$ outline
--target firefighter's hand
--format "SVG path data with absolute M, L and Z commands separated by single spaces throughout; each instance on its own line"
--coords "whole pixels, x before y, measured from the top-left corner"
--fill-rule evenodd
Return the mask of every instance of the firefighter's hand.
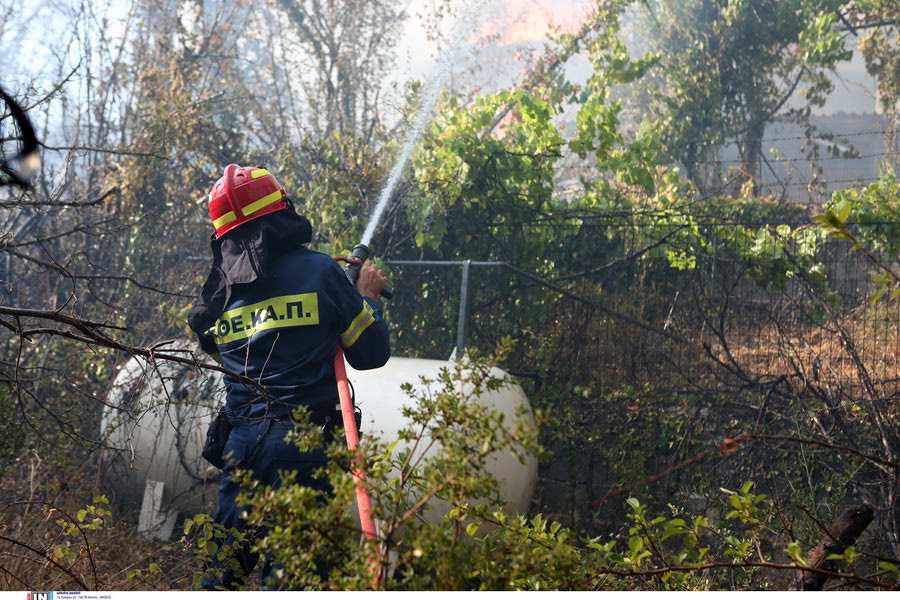
M 381 270 L 373 263 L 367 261 L 362 266 L 357 279 L 356 288 L 361 295 L 376 299 L 381 291 L 385 286 L 387 282 L 387 278 Z

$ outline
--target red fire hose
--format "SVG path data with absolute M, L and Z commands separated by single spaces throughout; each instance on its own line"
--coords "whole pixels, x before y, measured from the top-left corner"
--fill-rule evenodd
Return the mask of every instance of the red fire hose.
M 357 429 L 354 412 L 354 408 L 341 347 L 338 343 L 334 361 L 334 365 L 340 402 L 343 423 L 348 449 L 355 452 L 359 443 L 359 433 Z M 356 489 L 356 496 L 361 526 L 363 534 L 369 540 L 377 541 L 377 533 L 372 511 L 371 498 L 365 480 L 365 474 L 358 465 L 359 459 L 358 455 L 354 455 L 352 465 L 352 473 Z M 380 570 L 379 550 L 376 543 L 374 554 L 371 558 L 372 572 L 375 577 L 373 587 L 380 588 L 383 581 Z

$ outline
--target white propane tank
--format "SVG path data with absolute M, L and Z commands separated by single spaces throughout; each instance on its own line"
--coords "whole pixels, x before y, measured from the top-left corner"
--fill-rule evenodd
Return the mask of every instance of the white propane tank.
M 226 395 L 220 372 L 211 371 L 199 372 L 191 366 L 169 361 L 160 361 L 155 368 L 148 368 L 145 360 L 132 358 L 121 370 L 115 379 L 101 423 L 101 437 L 117 452 L 107 471 L 111 486 L 122 499 L 142 502 L 138 529 L 140 533 L 166 539 L 170 537 L 179 513 L 193 514 L 213 511 L 221 472 L 207 463 L 200 455 L 208 426 Z M 413 400 L 400 387 L 409 382 L 417 390 L 421 390 L 420 378 L 436 380 L 442 368 L 452 366 L 449 361 L 402 358 L 391 358 L 383 368 L 365 371 L 347 370 L 357 404 L 362 411 L 362 435 L 378 435 L 383 441 L 395 440 L 398 430 L 410 426 L 402 416 L 402 408 Z M 531 456 L 524 463 L 510 453 L 495 453 L 489 462 L 489 470 L 498 479 L 509 513 L 518 514 L 528 510 L 537 478 L 537 458 Z M 532 417 L 527 398 L 519 385 L 513 384 L 481 396 L 475 400 L 505 414 L 505 424 Z M 495 376 L 505 376 L 501 370 L 495 369 Z
M 115 378 L 101 420 L 100 429 L 101 439 L 106 446 L 103 459 L 108 490 L 121 502 L 142 502 L 138 529 L 140 533 L 166 539 L 170 537 L 179 512 L 205 513 L 214 505 L 220 473 L 200 457 L 207 429 L 224 397 L 225 389 L 221 373 L 214 371 L 199 371 L 189 365 L 162 360 L 149 365 L 145 359 L 132 358 L 121 369 Z M 199 348 L 195 345 L 189 348 L 199 356 Z
M 352 384 L 355 392 L 355 402 L 362 412 L 362 424 L 360 428 L 363 435 L 376 435 L 385 441 L 396 440 L 399 430 L 410 425 L 402 416 L 402 406 L 411 404 L 412 398 L 400 388 L 405 383 L 413 384 L 414 396 L 423 390 L 421 378 L 438 382 L 441 369 L 453 367 L 448 361 L 402 358 L 391 358 L 385 366 L 379 369 L 360 371 L 347 367 L 348 378 Z M 531 455 L 524 463 L 511 452 L 495 452 L 488 462 L 488 470 L 499 482 L 501 495 L 507 502 L 506 510 L 513 514 L 525 514 L 529 508 L 537 478 L 537 458 Z M 524 418 L 532 419 L 530 405 L 524 392 L 518 384 L 512 384 L 495 391 L 488 391 L 477 398 L 478 402 L 504 414 L 504 423 L 512 425 L 522 418 L 522 408 L 527 409 Z M 508 377 L 501 369 L 493 368 L 492 375 L 498 378 Z M 440 449 L 433 446 L 423 455 L 428 456 L 438 453 Z

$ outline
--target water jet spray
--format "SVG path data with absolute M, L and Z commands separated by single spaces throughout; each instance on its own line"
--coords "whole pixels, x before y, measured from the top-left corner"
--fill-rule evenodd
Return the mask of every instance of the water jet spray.
M 385 186 L 380 194 L 378 202 L 361 240 L 361 245 L 367 247 L 371 240 L 392 194 L 407 164 L 409 157 L 430 120 L 440 93 L 450 78 L 452 66 L 456 63 L 466 36 L 473 30 L 477 20 L 488 0 L 475 0 L 468 7 L 456 26 L 452 44 L 448 53 L 440 63 L 438 74 L 428 84 L 423 93 L 423 99 L 412 129 L 408 131 L 401 148 L 400 156 L 391 171 Z
M 399 157 L 392 169 L 363 235 L 361 242 L 354 247 L 349 257 L 337 258 L 347 263 L 345 271 L 349 280 L 355 285 L 362 264 L 368 259 L 370 252 L 368 247 L 394 190 L 408 162 L 410 156 L 429 121 L 434 110 L 440 93 L 450 78 L 452 66 L 456 63 L 465 38 L 474 28 L 477 20 L 488 0 L 478 0 L 469 5 L 456 27 L 450 50 L 441 62 L 437 76 L 430 81 L 424 90 L 422 103 L 413 127 L 405 136 Z M 392 299 L 394 291 L 392 287 L 386 286 L 381 293 L 384 298 Z

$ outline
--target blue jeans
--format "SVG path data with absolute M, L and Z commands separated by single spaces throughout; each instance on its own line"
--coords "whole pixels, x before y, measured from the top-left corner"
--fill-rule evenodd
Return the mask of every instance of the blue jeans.
M 232 478 L 235 469 L 252 470 L 254 480 L 275 489 L 281 486 L 279 471 L 292 471 L 296 473 L 296 484 L 328 492 L 332 490 L 327 480 L 314 478 L 312 473 L 328 461 L 323 450 L 318 449 L 308 453 L 301 452 L 294 443 L 284 441 L 284 437 L 295 425 L 289 421 L 257 420 L 239 424 L 232 430 L 223 455 L 229 457 L 223 470 L 223 480 L 218 493 L 218 506 L 213 520 L 227 529 L 233 528 L 246 534 L 247 538 L 235 550 L 234 556 L 241 566 L 243 573 L 236 573 L 232 568 L 225 569 L 221 577 L 210 574 L 204 577 L 200 587 L 204 589 L 237 589 L 246 582 L 247 578 L 257 564 L 259 557 L 251 548 L 253 542 L 265 534 L 265 530 L 248 531 L 246 521 L 240 516 L 246 509 L 236 501 L 243 486 Z M 211 565 L 212 570 L 217 571 L 223 567 L 224 559 L 222 546 L 235 544 L 235 537 L 230 533 L 213 559 Z M 271 559 L 267 559 L 262 566 L 261 580 L 264 588 L 275 570 Z M 272 589 L 279 589 L 279 584 L 276 580 Z

